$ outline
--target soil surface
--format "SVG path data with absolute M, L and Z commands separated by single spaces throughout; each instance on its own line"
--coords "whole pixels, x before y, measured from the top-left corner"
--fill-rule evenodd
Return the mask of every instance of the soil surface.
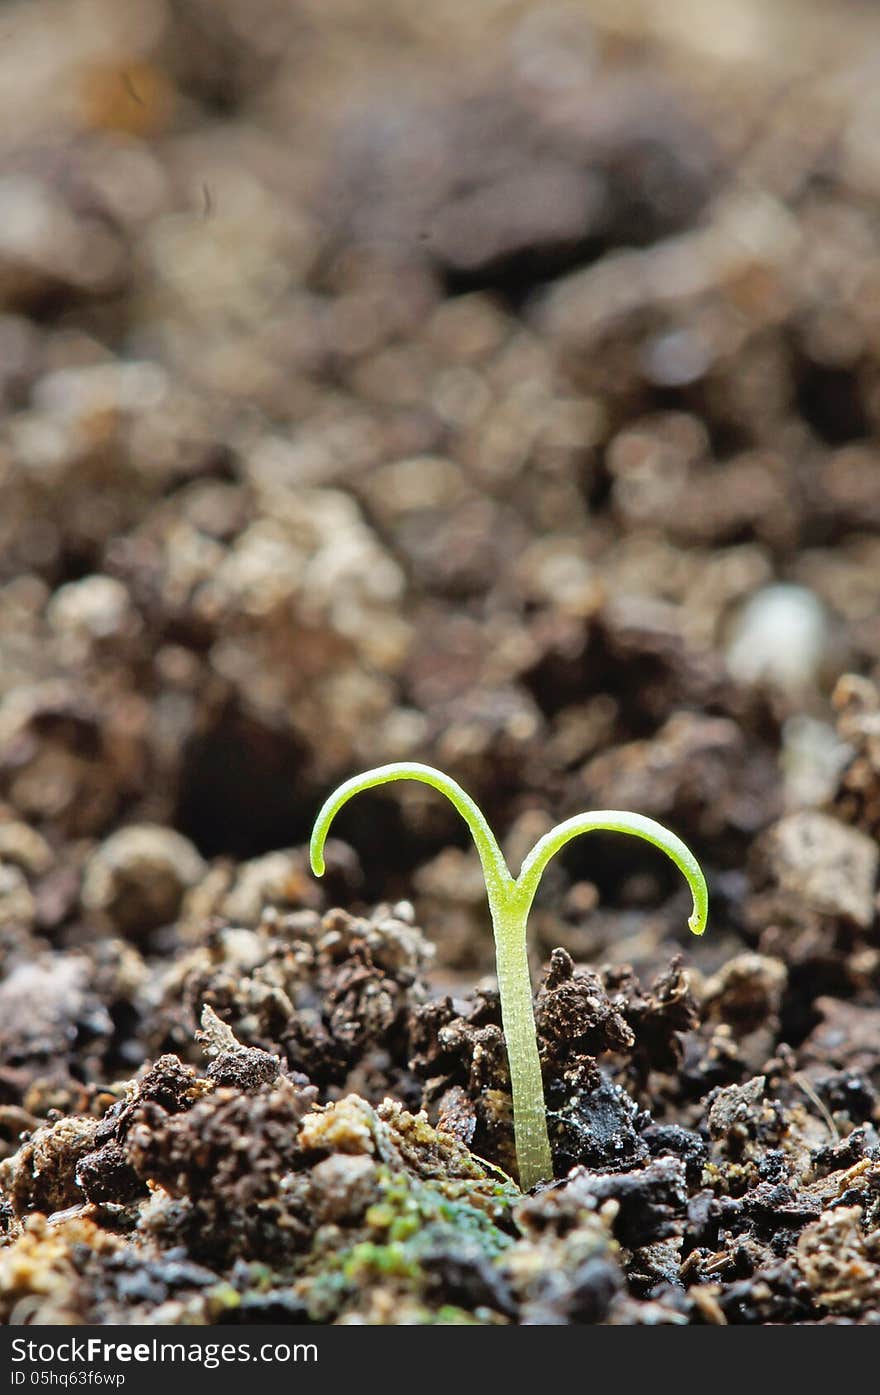
M 412 5 L 403 0 L 19 0 L 4 7 L 0 76 L 0 1321 L 22 1323 L 476 1323 L 743 1324 L 880 1323 L 880 604 L 880 169 L 874 4 L 712 0 L 682 9 L 650 0 Z M 710 930 L 690 938 L 688 888 L 653 848 L 600 834 L 573 842 L 547 870 L 530 921 L 538 1028 L 556 1180 L 525 1197 L 516 1186 L 509 1084 L 482 877 L 464 825 L 437 793 L 411 784 L 360 796 L 334 824 L 323 882 L 310 876 L 305 845 L 318 805 L 341 778 L 396 759 L 441 765 L 480 802 L 514 867 L 549 826 L 588 808 L 629 808 L 664 821 L 692 846 L 710 879 Z

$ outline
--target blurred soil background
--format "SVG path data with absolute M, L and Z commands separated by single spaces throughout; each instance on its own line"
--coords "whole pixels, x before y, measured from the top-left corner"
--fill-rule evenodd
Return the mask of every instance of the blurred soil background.
M 880 1085 L 880 947 L 875 894 L 880 796 L 880 20 L 876 4 L 801 0 L 584 0 L 550 5 L 504 0 L 13 0 L 0 6 L 0 896 L 0 1140 L 11 1155 L 24 1129 L 170 1048 L 193 1060 L 203 988 L 183 993 L 186 969 L 221 926 L 253 929 L 264 916 L 411 902 L 434 951 L 433 988 L 469 987 L 491 974 L 493 957 L 479 864 L 453 809 L 421 786 L 362 795 L 337 823 L 324 884 L 311 879 L 303 846 L 319 803 L 338 781 L 368 766 L 408 758 L 442 766 L 479 800 L 514 865 L 550 825 L 585 808 L 632 808 L 668 823 L 704 861 L 712 894 L 711 931 L 699 945 L 687 935 L 688 894 L 671 866 L 632 839 L 580 839 L 548 870 L 532 919 L 535 974 L 557 946 L 581 963 L 632 964 L 650 978 L 684 950 L 705 1018 L 727 1043 L 764 1029 L 728 1078 L 744 1079 L 782 1040 L 817 1076 L 853 1065 Z
M 879 21 L 872 5 L 442 3 L 419 15 L 408 3 L 33 0 L 4 6 L 0 91 L 0 577 L 0 795 L 4 820 L 4 918 L 56 943 L 93 942 L 101 918 L 136 942 L 171 920 L 206 859 L 249 859 L 301 843 L 328 787 L 361 767 L 409 757 L 443 765 L 478 797 L 515 857 L 555 820 L 586 807 L 632 807 L 670 821 L 715 874 L 712 958 L 724 957 L 751 840 L 785 809 L 823 802 L 842 761 L 827 696 L 841 671 L 876 674 L 880 648 L 880 262 Z M 491 963 L 476 860 L 453 811 L 426 790 L 363 797 L 338 827 L 355 850 L 339 873 L 366 900 L 414 893 L 430 912 L 442 963 L 468 970 Z M 568 917 L 576 950 L 628 956 L 675 875 L 631 842 L 573 846 L 543 902 Z M 122 826 L 157 824 L 144 855 L 169 867 L 164 893 L 138 887 L 138 845 Z M 304 878 L 291 899 L 320 895 Z M 682 934 L 681 895 L 668 925 Z M 130 889 L 114 886 L 131 859 Z

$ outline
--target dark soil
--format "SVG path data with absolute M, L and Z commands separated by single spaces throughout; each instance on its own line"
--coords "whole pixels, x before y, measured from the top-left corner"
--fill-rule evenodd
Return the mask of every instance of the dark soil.
M 873 68 L 880 21 L 871 4 L 750 3 L 690 6 L 687 27 L 663 4 L 412 6 L 401 0 L 20 1 L 7 7 L 0 91 L 0 1321 L 22 1323 L 880 1323 L 880 375 L 880 167 Z M 524 1197 L 516 1186 L 509 1084 L 482 877 L 465 828 L 438 794 L 413 784 L 360 796 L 339 819 L 319 884 L 304 849 L 317 807 L 335 783 L 364 767 L 404 758 L 442 766 L 479 800 L 514 866 L 551 825 L 586 808 L 629 808 L 662 820 L 689 842 L 707 869 L 712 906 L 705 940 L 688 937 L 688 889 L 653 849 L 626 838 L 578 839 L 548 869 L 530 920 L 537 1016 L 556 1180 Z

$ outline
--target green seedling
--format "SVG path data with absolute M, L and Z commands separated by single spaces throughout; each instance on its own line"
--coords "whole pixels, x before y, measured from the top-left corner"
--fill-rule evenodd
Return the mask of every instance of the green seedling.
M 523 862 L 518 878 L 513 877 L 487 821 L 476 804 L 456 782 L 437 769 L 418 763 L 395 763 L 372 769 L 343 783 L 325 802 L 316 819 L 310 843 L 311 867 L 317 877 L 324 873 L 324 846 L 331 825 L 339 810 L 357 793 L 393 781 L 412 778 L 443 792 L 467 823 L 481 861 L 493 926 L 501 1010 L 511 1079 L 516 1154 L 521 1188 L 528 1190 L 553 1176 L 553 1171 L 529 974 L 526 931 L 528 914 L 544 870 L 551 858 L 571 839 L 583 833 L 600 830 L 633 834 L 663 850 L 686 877 L 693 897 L 693 909 L 687 925 L 696 936 L 704 933 L 708 912 L 708 895 L 705 879 L 696 858 L 677 836 L 653 819 L 625 811 L 605 810 L 579 814 L 557 825 L 537 842 Z

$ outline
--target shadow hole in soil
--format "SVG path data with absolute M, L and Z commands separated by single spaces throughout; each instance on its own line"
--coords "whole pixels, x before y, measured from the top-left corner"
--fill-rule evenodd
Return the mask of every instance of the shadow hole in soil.
M 589 265 L 598 259 L 606 249 L 606 240 L 594 237 L 586 237 L 543 247 L 532 247 L 510 255 L 496 258 L 472 270 L 465 270 L 448 267 L 440 269 L 442 287 L 447 298 L 483 291 L 495 296 L 504 308 L 515 314 L 521 313 L 527 306 L 530 299 L 563 275 Z M 430 248 L 430 233 L 426 237 L 426 245 Z
M 797 406 L 803 417 L 827 445 L 840 445 L 863 438 L 870 433 L 864 410 L 858 371 L 851 368 L 837 368 L 811 362 L 801 362 L 797 377 Z
M 523 677 L 524 685 L 546 717 L 553 718 L 563 709 L 597 694 L 614 693 L 618 699 L 618 714 L 615 741 L 624 741 L 654 735 L 661 724 L 666 710 L 662 700 L 653 701 L 653 693 L 676 684 L 673 664 L 662 656 L 640 653 L 628 655 L 614 652 L 605 633 L 599 627 L 593 627 L 585 633 L 582 646 L 576 651 L 547 651 Z
M 588 450 L 583 459 L 580 474 L 580 489 L 591 515 L 598 515 L 610 509 L 613 485 L 613 478 L 611 472 L 603 455 L 597 455 L 595 459 Z
M 847 999 L 852 996 L 852 990 L 843 967 L 843 955 L 838 963 L 829 960 L 824 964 L 793 965 L 789 967 L 789 978 L 780 1013 L 781 1023 L 780 1040 L 797 1049 L 823 1020 L 814 1004 L 820 996 Z
M 84 544 L 80 546 L 70 546 L 63 548 L 48 570 L 53 588 L 81 580 L 101 570 L 100 559 L 100 550 L 98 546 L 89 547 Z
M 314 801 L 302 788 L 307 756 L 306 747 L 295 734 L 268 729 L 232 709 L 225 711 L 213 727 L 193 737 L 183 752 L 173 826 L 192 840 L 205 857 L 227 855 L 243 859 L 300 842 L 308 837 Z

